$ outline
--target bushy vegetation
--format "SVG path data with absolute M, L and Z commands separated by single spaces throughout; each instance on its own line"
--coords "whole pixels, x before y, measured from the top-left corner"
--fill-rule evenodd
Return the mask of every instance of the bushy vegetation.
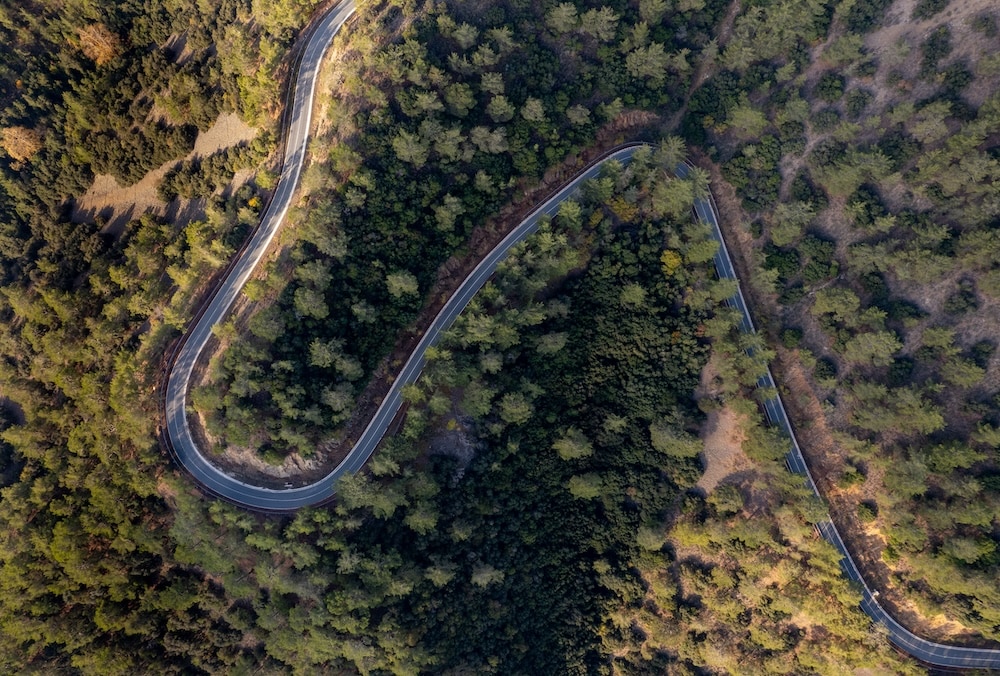
M 928 19 L 945 9 L 949 5 L 949 0 L 918 0 L 913 10 L 912 16 L 915 19 L 923 20 Z
M 715 246 L 688 211 L 707 179 L 668 180 L 683 145 L 608 170 L 505 266 L 430 358 L 423 382 L 410 390 L 407 421 L 360 475 L 343 481 L 337 504 L 284 518 L 258 517 L 203 497 L 173 470 L 157 439 L 162 361 L 205 287 L 256 224 L 271 174 L 229 196 L 207 198 L 204 218 L 187 224 L 137 218 L 117 237 L 67 220 L 67 207 L 101 171 L 129 184 L 154 166 L 186 156 L 196 132 L 228 110 L 266 128 L 274 125 L 282 58 L 313 2 L 152 2 L 20 4 L 0 8 L 0 225 L 0 377 L 4 383 L 0 422 L 0 668 L 10 673 L 477 672 L 563 673 L 786 669 L 839 672 L 861 667 L 905 670 L 855 608 L 857 597 L 841 577 L 831 550 L 810 533 L 819 510 L 779 464 L 784 442 L 749 416 L 747 455 L 763 468 L 755 485 L 725 484 L 704 499 L 684 492 L 699 472 L 691 391 L 713 340 L 724 400 L 737 405 L 770 353 L 759 338 L 739 336 L 719 303 L 734 291 L 705 273 Z M 887 533 L 886 559 L 903 556 L 932 587 L 931 602 L 971 623 L 990 623 L 994 558 L 987 518 L 1000 483 L 987 451 L 997 446 L 996 395 L 982 385 L 995 359 L 990 342 L 965 343 L 900 292 L 900 280 L 923 283 L 940 273 L 973 270 L 971 291 L 952 278 L 954 317 L 970 317 L 969 292 L 981 303 L 1000 289 L 990 246 L 992 156 L 980 132 L 993 124 L 995 101 L 970 112 L 956 93 L 890 112 L 897 135 L 857 146 L 846 131 L 818 143 L 790 186 L 799 211 L 771 214 L 784 189 L 778 170 L 783 154 L 803 151 L 812 115 L 785 87 L 837 17 L 825 3 L 776 2 L 748 5 L 725 46 L 714 43 L 725 2 L 642 2 L 600 5 L 510 2 L 365 5 L 327 118 L 337 138 L 306 176 L 306 202 L 271 276 L 247 290 L 255 312 L 218 332 L 236 347 L 218 359 L 228 388 L 193 393 L 212 430 L 234 443 L 266 431 L 273 459 L 292 447 L 304 449 L 352 409 L 355 394 L 422 306 L 441 263 L 464 248 L 472 229 L 565 158 L 639 120 L 661 126 L 685 99 L 694 67 L 724 68 L 693 94 L 683 124 L 695 139 L 721 139 L 719 157 L 776 249 L 812 269 L 808 280 L 783 263 L 785 277 L 822 300 L 789 324 L 828 332 L 832 349 L 814 373 L 852 385 L 839 396 L 857 434 L 884 447 L 859 444 L 853 462 L 890 485 L 864 516 Z M 881 196 L 891 169 L 934 208 L 886 209 L 876 231 L 833 248 L 814 216 L 867 183 Z M 259 160 L 270 141 L 184 164 L 160 186 L 164 197 L 202 194 L 223 185 L 220 176 Z M 975 431 L 926 441 L 918 432 L 943 429 L 944 391 L 967 393 L 948 417 Z M 842 18 L 867 31 L 881 16 L 860 1 Z M 806 357 L 812 331 L 788 337 Z
M 877 533 L 883 544 L 882 558 L 894 581 L 888 591 L 912 600 L 929 616 L 941 612 L 992 639 L 1000 637 L 999 605 L 987 580 L 998 573 L 995 534 L 1000 498 L 995 482 L 1000 368 L 989 342 L 997 329 L 993 311 L 1000 293 L 997 269 L 997 138 L 992 132 L 1000 119 L 995 72 L 968 64 L 991 55 L 974 51 L 956 61 L 957 42 L 989 31 L 995 16 L 942 12 L 946 2 L 919 2 L 913 14 L 933 22 L 924 30 L 904 33 L 891 54 L 869 55 L 856 34 L 877 29 L 888 2 L 844 4 L 817 62 L 807 69 L 797 52 L 778 57 L 761 45 L 735 69 L 725 62 L 691 99 L 690 126 L 697 122 L 744 206 L 756 244 L 747 259 L 754 267 L 753 282 L 759 306 L 774 314 L 772 339 L 794 348 L 813 377 L 812 407 L 799 422 L 817 444 L 838 449 L 823 456 L 823 463 L 865 468 L 865 480 L 833 488 L 829 492 L 845 533 Z M 750 106 L 756 124 L 738 131 L 716 122 L 733 114 L 694 118 L 713 92 L 717 107 Z M 789 120 L 805 120 L 807 144 L 776 143 L 774 129 L 789 128 Z M 816 438 L 810 421 L 823 406 L 836 435 Z M 804 33 L 818 28 L 816 17 L 784 15 Z M 757 27 L 760 15 L 748 10 L 735 21 Z M 873 95 L 872 82 L 891 85 L 881 98 Z M 765 87 L 751 88 L 759 73 L 768 73 Z M 906 91 L 920 85 L 921 95 L 909 101 Z M 781 333 L 781 326 L 800 329 L 802 334 Z

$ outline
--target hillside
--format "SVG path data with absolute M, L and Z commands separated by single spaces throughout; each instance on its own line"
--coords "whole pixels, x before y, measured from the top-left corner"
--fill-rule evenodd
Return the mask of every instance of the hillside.
M 721 199 L 732 237 L 778 355 L 776 376 L 785 384 L 806 451 L 871 580 L 878 581 L 884 600 L 904 621 L 939 639 L 996 639 L 995 546 L 998 381 L 996 258 L 997 86 L 1000 73 L 993 65 L 997 17 L 978 3 L 895 2 L 870 13 L 870 7 L 834 12 L 827 35 L 800 53 L 800 65 L 755 64 L 731 42 L 703 100 L 694 96 L 686 127 L 707 140 L 718 177 L 735 187 L 734 199 Z
M 283 95 L 316 3 L 273 0 L 150 1 L 107 6 L 38 2 L 0 8 L 0 239 L 0 665 L 11 673 L 782 673 L 919 672 L 858 609 L 859 594 L 840 574 L 836 551 L 814 532 L 824 509 L 783 466 L 784 440 L 763 422 L 754 385 L 770 358 L 833 514 L 901 620 L 934 637 L 981 643 L 996 638 L 998 376 L 996 239 L 997 17 L 980 3 L 667 0 L 586 2 L 374 2 L 364 4 L 330 51 L 304 177 L 285 228 L 216 341 L 191 400 L 205 441 L 229 469 L 281 482 L 299 466 L 319 473 L 334 463 L 439 298 L 526 210 L 602 150 L 632 139 L 656 144 L 627 167 L 611 164 L 509 259 L 434 350 L 394 429 L 364 471 L 342 482 L 336 503 L 280 517 L 246 512 L 203 494 L 174 464 L 161 440 L 161 389 L 171 350 L 215 281 L 257 222 L 274 186 Z M 748 338 L 723 302 L 735 289 L 709 270 L 716 244 L 690 210 L 711 185 L 763 333 Z M 220 119 L 234 125 L 234 136 L 206 147 Z M 672 172 L 687 154 L 700 167 L 683 181 Z

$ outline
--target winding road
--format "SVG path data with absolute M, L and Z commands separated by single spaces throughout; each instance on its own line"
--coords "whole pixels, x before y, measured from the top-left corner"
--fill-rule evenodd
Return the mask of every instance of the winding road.
M 208 492 L 250 509 L 271 512 L 288 512 L 331 499 L 339 477 L 359 470 L 373 453 L 402 404 L 401 388 L 420 377 L 426 350 L 450 326 L 515 245 L 536 230 L 542 218 L 556 213 L 562 201 L 577 191 L 584 181 L 597 175 L 608 159 L 627 163 L 641 144 L 633 144 L 614 150 L 581 172 L 531 213 L 480 262 L 441 309 L 409 357 L 373 417 L 345 459 L 327 476 L 312 484 L 280 490 L 247 484 L 221 471 L 202 454 L 190 431 L 185 401 L 196 362 L 211 337 L 213 327 L 223 319 L 267 249 L 288 210 L 304 164 L 317 78 L 324 52 L 355 10 L 355 0 L 346 0 L 329 11 L 314 27 L 303 52 L 295 82 L 295 92 L 286 132 L 284 165 L 275 194 L 252 237 L 233 263 L 195 323 L 185 336 L 170 368 L 164 398 L 166 440 L 178 462 Z M 947 646 L 927 641 L 906 630 L 877 603 L 876 594 L 869 590 L 833 522 L 826 520 L 816 526 L 821 534 L 840 552 L 845 575 L 859 585 L 863 598 L 861 608 L 876 622 L 884 625 L 893 644 L 925 663 L 941 667 L 1000 669 L 1000 651 Z M 791 444 L 787 457 L 789 469 L 804 476 L 816 496 L 820 495 L 799 447 L 779 396 L 763 403 L 769 421 L 787 433 Z M 710 225 L 720 245 L 714 261 L 719 277 L 739 281 L 720 231 L 717 211 L 711 195 L 695 202 L 696 217 Z M 741 329 L 751 333 L 755 329 L 741 290 L 728 303 L 742 312 Z M 770 371 L 760 379 L 759 386 L 775 388 Z M 675 172 L 682 177 L 687 176 L 688 165 L 680 165 Z

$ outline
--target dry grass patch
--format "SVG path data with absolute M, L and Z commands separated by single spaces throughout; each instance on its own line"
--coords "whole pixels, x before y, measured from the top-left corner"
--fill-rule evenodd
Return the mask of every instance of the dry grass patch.
M 189 221 L 201 217 L 205 199 L 177 199 L 168 204 L 162 201 L 157 194 L 157 188 L 168 172 L 185 160 L 209 156 L 221 150 L 252 140 L 259 130 L 249 126 L 234 113 L 226 113 L 221 115 L 207 131 L 198 134 L 193 151 L 185 157 L 168 162 L 149 172 L 138 182 L 129 186 L 121 186 L 113 176 L 101 174 L 96 176 L 90 188 L 74 202 L 71 218 L 75 222 L 91 222 L 102 218 L 106 223 L 105 230 L 113 234 L 119 233 L 129 221 L 146 214 L 151 214 L 173 221 Z M 253 172 L 246 170 L 237 173 L 226 191 L 231 191 L 243 184 L 252 176 Z

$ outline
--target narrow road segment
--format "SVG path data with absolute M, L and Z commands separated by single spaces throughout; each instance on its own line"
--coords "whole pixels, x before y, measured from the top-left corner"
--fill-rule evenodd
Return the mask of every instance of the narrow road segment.
M 940 644 L 918 637 L 899 623 L 878 603 L 877 594 L 869 588 L 834 523 L 828 518 L 816 524 L 817 531 L 841 554 L 840 564 L 845 576 L 857 586 L 862 595 L 861 608 L 876 623 L 885 628 L 889 641 L 904 652 L 929 665 L 937 667 L 955 669 L 1000 669 L 1000 650 L 960 647 Z M 770 369 L 758 380 L 758 387 L 771 389 L 776 395 L 764 401 L 762 407 L 769 423 L 788 435 L 789 444 L 786 459 L 789 470 L 803 476 L 808 486 L 818 499 L 822 499 L 790 423 Z M 698 218 L 710 226 L 719 246 L 714 260 L 718 277 L 739 282 L 720 228 L 718 213 L 713 198 L 710 194 L 695 201 L 694 209 Z M 741 331 L 752 333 L 755 329 L 742 291 L 738 286 L 737 293 L 726 303 L 741 313 Z M 687 176 L 688 167 L 683 165 L 676 170 L 679 176 Z

